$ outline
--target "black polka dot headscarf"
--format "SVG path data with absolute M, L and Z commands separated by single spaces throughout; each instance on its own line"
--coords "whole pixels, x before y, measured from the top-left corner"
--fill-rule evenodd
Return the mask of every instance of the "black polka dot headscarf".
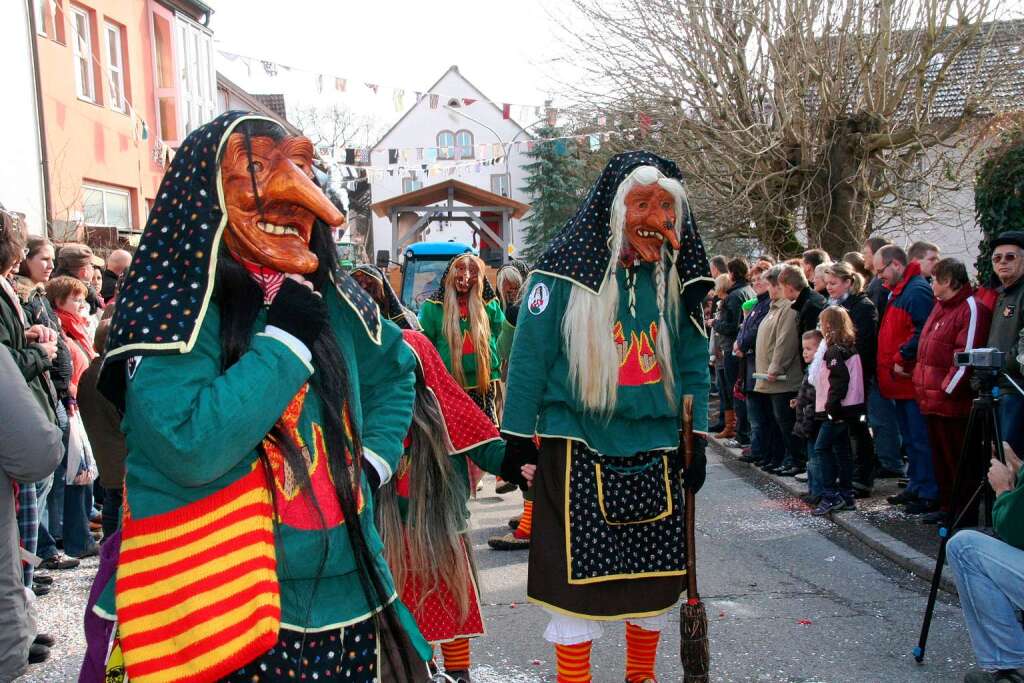
M 110 330 L 100 388 L 119 405 L 123 399 L 125 359 L 141 356 L 190 352 L 196 341 L 210 301 L 215 281 L 214 273 L 223 232 L 227 222 L 219 180 L 219 156 L 224 143 L 237 126 L 247 120 L 274 121 L 243 111 L 229 111 L 190 133 L 182 143 L 162 181 L 130 268 L 120 292 Z M 340 296 L 359 313 L 371 338 L 379 342 L 381 325 L 375 303 L 350 277 L 339 270 L 334 279 Z
M 647 151 L 631 151 L 612 157 L 576 213 L 553 239 L 549 248 L 535 266 L 535 270 L 567 280 L 598 294 L 611 267 L 611 238 L 610 219 L 611 209 L 619 185 L 639 166 L 654 166 L 665 176 L 683 182 L 682 174 L 675 163 Z M 708 259 L 693 216 L 688 206 L 684 206 L 685 212 L 676 269 L 686 309 L 695 320 L 702 320 L 701 302 L 713 286 Z

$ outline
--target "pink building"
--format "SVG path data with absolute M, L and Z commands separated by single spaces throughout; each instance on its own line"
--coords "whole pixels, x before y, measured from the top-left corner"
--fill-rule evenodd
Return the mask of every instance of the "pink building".
M 166 166 L 175 149 L 188 132 L 213 118 L 218 110 L 212 32 L 206 27 L 212 10 L 200 0 L 35 0 L 35 15 L 47 177 L 50 234 L 57 240 L 84 240 L 99 247 L 136 242 Z

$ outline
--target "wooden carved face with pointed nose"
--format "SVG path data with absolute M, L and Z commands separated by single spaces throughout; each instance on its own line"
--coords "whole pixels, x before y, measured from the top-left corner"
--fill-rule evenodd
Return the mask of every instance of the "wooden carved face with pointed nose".
M 661 255 L 661 250 L 664 242 L 668 241 L 672 248 L 678 250 L 680 245 L 675 233 L 676 211 L 676 200 L 672 194 L 657 183 L 639 185 L 630 190 L 625 197 L 626 212 L 625 225 L 625 236 L 627 243 L 623 249 L 623 262 L 628 264 L 637 258 L 645 262 L 657 262 Z
M 312 173 L 313 145 L 306 137 L 290 136 L 279 139 L 259 135 L 251 136 L 251 165 L 243 133 L 237 132 L 228 137 L 221 164 L 221 174 L 228 220 L 224 236 L 225 243 L 232 255 L 283 273 L 310 274 L 318 268 L 318 258 L 309 248 L 314 223 L 318 218 L 331 227 L 341 225 L 345 219 L 314 182 Z

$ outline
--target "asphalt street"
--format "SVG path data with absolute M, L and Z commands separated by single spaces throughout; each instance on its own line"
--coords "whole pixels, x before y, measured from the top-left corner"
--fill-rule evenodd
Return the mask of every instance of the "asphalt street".
M 955 599 L 944 595 L 937 608 L 925 664 L 917 665 L 912 656 L 927 595 L 927 585 L 843 532 L 829 520 L 811 517 L 810 510 L 778 489 L 761 488 L 744 478 L 742 465 L 726 465 L 709 449 L 709 480 L 698 496 L 698 576 L 709 617 L 713 681 L 851 682 L 958 681 L 973 664 L 969 640 Z M 553 648 L 541 638 L 547 619 L 543 610 L 526 602 L 527 551 L 497 552 L 487 547 L 487 537 L 507 530 L 507 520 L 518 513 L 522 502 L 518 495 L 495 496 L 491 479 L 471 505 L 475 556 L 479 571 L 488 635 L 473 642 L 473 683 L 555 681 Z M 624 642 L 622 625 L 611 625 L 593 648 L 594 681 L 601 683 L 623 681 Z M 657 672 L 662 683 L 682 680 L 678 654 L 678 618 L 673 618 L 661 641 Z

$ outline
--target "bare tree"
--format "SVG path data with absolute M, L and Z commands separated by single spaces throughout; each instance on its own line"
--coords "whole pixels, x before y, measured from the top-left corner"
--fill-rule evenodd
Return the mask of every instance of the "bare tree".
M 324 106 L 310 106 L 297 109 L 294 118 L 295 123 L 313 143 L 319 155 L 326 160 L 344 163 L 344 148 L 369 146 L 374 141 L 370 139 L 378 132 L 372 118 L 356 114 L 346 107 L 337 103 Z
M 1008 104 L 1003 85 L 1024 67 L 1021 23 L 992 21 L 999 15 L 998 0 L 573 0 L 575 14 L 564 24 L 575 63 L 588 75 L 570 89 L 589 106 L 620 113 L 619 122 L 647 133 L 644 143 L 673 157 L 685 171 L 693 193 L 704 199 L 710 214 L 704 218 L 724 237 L 757 238 L 772 252 L 785 255 L 802 248 L 801 242 L 839 253 L 858 246 L 881 218 L 906 215 L 908 206 L 927 216 L 930 199 L 961 181 L 974 147 L 963 143 L 965 125 L 982 121 Z

